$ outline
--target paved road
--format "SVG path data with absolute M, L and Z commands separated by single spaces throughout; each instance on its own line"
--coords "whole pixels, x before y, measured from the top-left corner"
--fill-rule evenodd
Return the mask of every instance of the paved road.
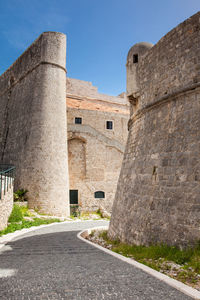
M 31 232 L 19 237 L 5 246 L 1 251 L 0 256 L 0 284 L 0 300 L 20 300 L 29 299 L 33 300 L 50 299 L 58 300 L 63 299 L 68 300 L 96 300 L 107 299 L 116 300 L 131 299 L 135 300 L 152 299 L 166 300 L 171 299 L 181 300 L 192 299 L 173 288 L 140 270 L 84 242 L 77 238 L 77 232 L 84 229 L 107 224 L 99 221 L 64 224 L 56 225 Z M 13 276 L 7 277 L 2 277 L 6 272 Z

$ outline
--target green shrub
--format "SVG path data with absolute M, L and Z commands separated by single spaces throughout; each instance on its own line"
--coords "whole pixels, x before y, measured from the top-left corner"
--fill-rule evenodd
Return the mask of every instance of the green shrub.
M 14 199 L 15 203 L 17 201 L 24 202 L 22 201 L 27 201 L 26 196 L 26 192 L 27 194 L 28 190 L 20 189 L 15 192 L 14 193 Z
M 23 217 L 33 217 L 34 215 L 30 212 L 28 208 L 24 206 L 21 206 L 20 209 L 22 213 Z

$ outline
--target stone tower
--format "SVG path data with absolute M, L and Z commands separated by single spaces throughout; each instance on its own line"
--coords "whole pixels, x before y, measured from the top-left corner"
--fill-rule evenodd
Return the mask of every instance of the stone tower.
M 194 245 L 200 238 L 200 58 L 199 54 L 200 36 L 200 12 L 199 12 L 178 26 L 161 39 L 155 46 L 145 43 L 139 43 L 132 47 L 127 58 L 127 92 L 131 105 L 131 113 L 129 123 L 129 134 L 114 202 L 109 234 L 111 238 L 119 238 L 122 242 L 148 245 L 152 243 L 164 243 L 181 246 Z
M 55 32 L 45 32 L 28 48 L 0 78 L 0 162 L 16 165 L 16 172 L 15 189 L 23 188 L 28 190 L 28 204 L 30 208 L 37 208 L 39 211 L 58 216 L 65 216 L 69 215 L 68 191 L 68 172 L 66 118 L 66 37 L 64 34 Z

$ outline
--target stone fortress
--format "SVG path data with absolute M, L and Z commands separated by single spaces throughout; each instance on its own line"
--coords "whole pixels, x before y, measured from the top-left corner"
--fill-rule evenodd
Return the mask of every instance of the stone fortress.
M 123 157 L 124 150 L 128 132 L 127 127 L 129 116 L 129 105 L 125 93 L 117 97 L 100 94 L 96 88 L 91 83 L 75 79 L 67 78 L 67 94 L 68 150 L 69 172 L 70 200 L 70 204 L 79 204 L 81 209 L 88 211 L 96 211 L 101 207 L 107 211 L 111 212 L 113 201 Z
M 70 188 L 70 202 L 91 210 L 95 209 L 102 205 L 110 210 L 116 184 L 127 132 L 126 127 L 128 105 L 125 96 L 109 97 L 100 94 L 90 83 L 68 78 L 66 84 L 66 36 L 60 33 L 46 32 L 37 39 L 0 78 L 0 163 L 15 165 L 17 170 L 15 182 L 16 188 L 24 188 L 29 190 L 29 206 L 34 207 L 45 213 L 61 216 L 69 216 L 69 186 Z M 147 245 L 153 243 L 162 242 L 172 245 L 186 246 L 200 240 L 200 86 L 200 11 L 164 36 L 156 45 L 145 43 L 136 44 L 130 49 L 127 59 L 127 92 L 130 104 L 130 118 L 128 122 L 129 132 L 113 207 L 109 234 L 110 238 L 118 238 L 123 242 Z M 67 96 L 67 114 L 66 111 L 66 94 Z M 68 171 L 68 154 L 69 156 L 69 174 Z M 67 152 L 67 138 L 69 147 Z
M 70 182 L 70 204 L 80 204 L 82 210 L 97 210 L 100 206 L 111 212 L 112 204 L 119 174 L 127 135 L 127 126 L 129 110 L 129 104 L 125 94 L 116 97 L 99 94 L 96 87 L 93 87 L 91 83 L 74 79 L 66 78 L 66 38 L 64 34 L 53 32 L 45 32 L 32 44 L 0 78 L 0 164 L 16 165 L 15 190 L 21 188 L 28 189 L 28 204 L 30 208 L 36 208 L 41 212 L 58 216 L 69 216 L 69 180 Z M 69 174 L 68 171 L 68 151 L 69 153 Z
M 200 238 L 200 11 L 165 35 L 156 45 L 141 43 L 134 45 L 130 50 L 127 57 L 127 92 L 131 105 L 131 114 L 129 122 L 129 131 L 127 143 L 112 212 L 111 223 L 109 229 L 109 236 L 114 239 L 118 238 L 123 242 L 131 244 L 138 244 L 148 245 L 152 243 L 165 243 L 172 245 L 186 246 L 195 244 Z

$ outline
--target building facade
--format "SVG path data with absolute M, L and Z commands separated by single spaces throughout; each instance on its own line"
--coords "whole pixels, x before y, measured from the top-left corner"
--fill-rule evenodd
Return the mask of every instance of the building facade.
M 129 115 L 129 104 L 125 93 L 117 97 L 99 94 L 97 88 L 93 86 L 91 82 L 87 82 L 75 79 L 67 78 L 67 109 L 68 131 L 68 162 L 69 166 L 70 204 L 78 204 L 82 210 L 89 211 L 94 211 L 101 207 L 108 211 L 111 211 L 113 201 L 122 161 L 128 131 L 127 126 Z

